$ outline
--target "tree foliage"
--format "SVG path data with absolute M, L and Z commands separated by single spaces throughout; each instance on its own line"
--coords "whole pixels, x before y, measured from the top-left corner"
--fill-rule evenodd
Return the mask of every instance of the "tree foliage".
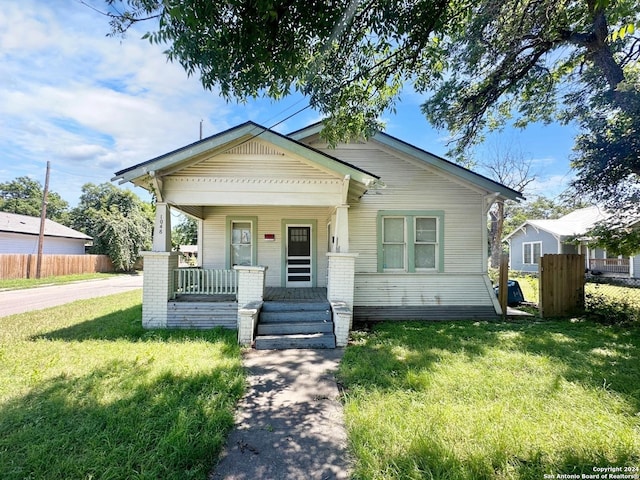
M 25 176 L 21 176 L 11 181 L 0 183 L 0 211 L 36 217 L 40 217 L 42 209 L 42 204 L 44 189 L 42 185 L 37 181 Z M 69 225 L 69 204 L 56 192 L 49 191 L 47 197 L 47 205 L 46 218 L 65 225 Z
M 190 217 L 185 217 L 183 221 L 172 228 L 172 242 L 177 249 L 182 245 L 197 245 L 198 237 L 198 221 Z
M 530 200 L 521 204 L 507 203 L 505 210 L 505 214 L 504 235 L 508 235 L 528 220 L 539 219 L 557 219 L 567 214 L 576 209 L 586 206 L 584 203 L 568 203 L 564 201 L 550 198 L 539 195 Z
M 296 90 L 308 96 L 311 105 L 326 117 L 324 135 L 329 142 L 372 133 L 379 125 L 380 114 L 393 108 L 404 85 L 412 85 L 416 91 L 430 95 L 422 108 L 426 116 L 436 127 L 449 129 L 455 140 L 456 153 L 482 140 L 487 129 L 500 128 L 510 121 L 521 127 L 536 121 L 576 122 L 580 127 L 573 163 L 577 171 L 576 188 L 602 203 L 627 205 L 636 200 L 640 166 L 640 85 L 638 72 L 640 13 L 636 0 L 475 0 L 411 0 L 400 2 L 389 0 L 290 0 L 283 2 L 253 0 L 180 2 L 176 0 L 107 0 L 114 33 L 123 33 L 133 24 L 146 19 L 158 22 L 144 36 L 152 42 L 166 44 L 168 59 L 179 62 L 190 75 L 198 75 L 205 88 L 219 90 L 224 97 L 243 101 L 262 94 L 277 99 Z
M 141 251 L 150 248 L 153 222 L 153 209 L 151 205 L 142 201 L 133 193 L 127 190 L 120 189 L 109 183 L 103 183 L 99 185 L 88 183 L 83 186 L 79 204 L 71 213 L 73 227 L 84 232 L 93 237 L 94 243 L 91 253 L 109 255 L 117 271 L 131 271 L 138 259 Z

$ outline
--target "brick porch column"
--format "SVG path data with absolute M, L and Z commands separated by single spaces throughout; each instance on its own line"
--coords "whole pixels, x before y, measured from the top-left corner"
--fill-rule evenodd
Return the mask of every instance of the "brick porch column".
M 173 270 L 178 268 L 178 252 L 142 252 L 144 263 L 142 324 L 144 328 L 166 328 L 167 324 L 168 300 L 172 297 L 174 289 L 173 280 Z
M 238 290 L 237 294 L 238 308 L 237 326 L 238 332 L 238 343 L 242 345 L 248 346 L 252 344 L 260 310 L 264 299 L 265 279 L 267 266 L 234 266 L 233 268 L 238 271 Z
M 349 333 L 352 327 L 354 292 L 355 270 L 355 260 L 358 254 L 354 253 L 327 253 L 328 259 L 328 273 L 327 298 L 332 305 L 334 326 L 336 339 L 336 345 L 341 347 L 347 345 Z

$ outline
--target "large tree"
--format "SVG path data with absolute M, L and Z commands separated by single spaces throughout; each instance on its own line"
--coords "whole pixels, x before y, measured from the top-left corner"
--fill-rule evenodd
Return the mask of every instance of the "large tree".
M 189 74 L 199 76 L 205 88 L 218 90 L 229 99 L 243 99 L 263 95 L 278 98 L 297 90 L 308 96 L 311 105 L 326 116 L 324 136 L 330 141 L 371 133 L 379 125 L 380 114 L 392 108 L 405 84 L 430 95 L 422 110 L 436 127 L 446 128 L 453 134 L 458 152 L 480 140 L 487 129 L 500 127 L 509 119 L 522 126 L 533 121 L 577 121 L 583 132 L 577 144 L 578 187 L 588 190 L 595 199 L 611 201 L 614 188 L 600 189 L 586 178 L 597 174 L 611 179 L 615 188 L 628 180 L 635 187 L 640 168 L 638 139 L 640 108 L 637 62 L 640 55 L 640 40 L 634 34 L 640 18 L 636 0 L 407 0 L 287 0 L 181 1 L 173 0 L 107 0 L 114 32 L 121 33 L 142 19 L 156 22 L 146 35 L 149 41 L 166 44 L 168 58 L 181 64 Z
M 131 191 L 120 189 L 109 183 L 103 183 L 99 185 L 88 183 L 83 186 L 79 204 L 71 213 L 73 227 L 82 231 L 93 237 L 94 241 L 91 253 L 108 255 L 112 261 L 117 271 L 131 271 L 139 257 L 140 251 L 150 249 L 153 219 L 153 209 L 152 205 L 142 201 Z
M 38 181 L 25 176 L 21 176 L 11 181 L 0 183 L 0 211 L 37 217 L 41 216 L 44 188 Z M 47 197 L 47 204 L 46 217 L 62 224 L 68 225 L 69 221 L 69 204 L 56 192 L 49 191 Z

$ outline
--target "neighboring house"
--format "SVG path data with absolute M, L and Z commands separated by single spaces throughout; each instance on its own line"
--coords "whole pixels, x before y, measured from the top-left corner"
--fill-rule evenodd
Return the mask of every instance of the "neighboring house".
M 471 318 L 494 318 L 501 313 L 487 273 L 487 211 L 496 200 L 523 198 L 519 193 L 489 179 L 381 132 L 368 140 L 330 147 L 319 137 L 320 123 L 285 136 L 249 121 L 211 137 L 116 173 L 114 179 L 134 184 L 153 192 L 157 199 L 153 252 L 145 252 L 145 279 L 142 322 L 147 328 L 197 325 L 189 315 L 176 316 L 175 312 L 184 307 L 171 299 L 177 293 L 202 292 L 202 284 L 225 284 L 224 273 L 234 270 L 239 275 L 236 305 L 240 343 L 251 343 L 268 288 L 293 288 L 302 297 L 305 289 L 323 292 L 329 300 L 338 345 L 345 345 L 352 320 Z M 202 272 L 197 279 L 187 280 L 177 270 L 177 253 L 170 253 L 170 206 L 201 220 L 197 260 Z M 214 319 L 197 326 L 215 326 Z
M 37 254 L 41 220 L 40 218 L 4 212 L 0 212 L 0 253 L 9 254 Z M 85 253 L 85 245 L 93 239 L 89 236 L 46 218 L 45 223 L 43 247 L 43 254 L 61 254 L 76 255 Z
M 595 205 L 577 210 L 557 219 L 528 220 L 511 233 L 503 240 L 509 243 L 510 270 L 526 272 L 538 272 L 538 258 L 545 254 L 577 253 L 585 255 L 585 268 L 593 272 L 616 276 L 625 276 L 631 277 L 640 276 L 640 257 L 609 257 L 606 251 L 592 245 L 594 240 L 585 234 L 599 222 L 607 218 L 607 213 Z

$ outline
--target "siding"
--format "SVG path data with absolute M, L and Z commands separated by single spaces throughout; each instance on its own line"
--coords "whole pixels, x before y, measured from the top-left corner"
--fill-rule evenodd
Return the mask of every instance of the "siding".
M 487 227 L 483 210 L 485 193 L 419 162 L 397 154 L 372 141 L 366 144 L 339 145 L 335 150 L 316 143 L 313 147 L 380 176 L 387 188 L 367 192 L 359 203 L 349 208 L 350 230 L 350 252 L 357 252 L 354 306 L 358 307 L 395 306 L 428 306 L 435 307 L 459 305 L 472 305 L 493 308 L 492 292 L 487 288 L 484 251 L 486 247 L 483 232 Z M 377 272 L 377 247 L 376 218 L 379 210 L 436 210 L 444 212 L 444 273 L 394 274 Z
M 202 256 L 203 268 L 228 268 L 226 261 L 228 247 L 226 243 L 226 225 L 227 217 L 245 217 L 258 216 L 257 245 L 257 264 L 268 267 L 266 274 L 266 286 L 281 287 L 283 237 L 281 231 L 282 219 L 301 219 L 317 221 L 317 230 L 314 237 L 317 265 L 315 278 L 317 287 L 327 287 L 327 224 L 332 210 L 327 208 L 306 207 L 206 207 L 203 225 L 204 233 L 204 242 Z M 263 236 L 268 233 L 275 234 L 275 241 L 265 241 Z
M 0 253 L 38 254 L 38 236 L 4 232 L 0 232 Z M 86 240 L 45 236 L 43 246 L 43 254 L 70 255 L 80 255 L 85 253 L 85 244 Z
M 542 230 L 537 230 L 530 226 L 525 226 L 526 232 L 521 231 L 512 236 L 509 243 L 510 247 L 510 269 L 515 271 L 530 272 L 534 273 L 538 271 L 538 264 L 523 264 L 523 244 L 531 242 L 542 242 L 541 249 L 541 255 L 550 254 L 558 254 L 558 240 L 551 234 Z M 565 253 L 572 253 L 568 251 Z

